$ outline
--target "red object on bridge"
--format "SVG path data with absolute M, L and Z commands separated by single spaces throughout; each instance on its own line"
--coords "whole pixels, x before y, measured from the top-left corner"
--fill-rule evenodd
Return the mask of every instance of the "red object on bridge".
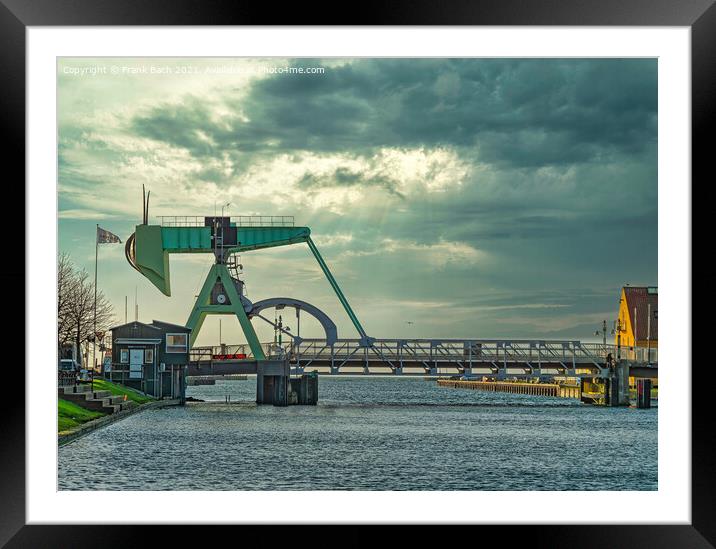
M 247 355 L 244 353 L 235 353 L 231 354 L 213 354 L 212 357 L 213 360 L 231 360 L 246 359 Z

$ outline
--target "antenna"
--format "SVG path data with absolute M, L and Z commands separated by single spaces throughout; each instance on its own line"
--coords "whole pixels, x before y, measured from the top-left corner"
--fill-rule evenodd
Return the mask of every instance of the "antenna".
M 146 201 L 145 212 L 145 216 L 144 223 L 147 224 L 148 224 L 149 199 L 151 193 L 151 189 L 147 194 Z
M 137 288 L 135 285 L 135 322 L 139 321 L 138 320 L 138 309 L 137 292 Z

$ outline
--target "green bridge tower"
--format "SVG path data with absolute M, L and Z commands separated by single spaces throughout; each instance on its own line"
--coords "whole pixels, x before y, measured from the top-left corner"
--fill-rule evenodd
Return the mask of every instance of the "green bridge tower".
M 128 262 L 164 294 L 170 297 L 169 255 L 179 253 L 214 253 L 215 259 L 185 325 L 192 330 L 189 343 L 192 347 L 207 315 L 216 314 L 232 314 L 236 316 L 255 359 L 265 360 L 265 354 L 250 320 L 255 307 L 243 294 L 243 282 L 237 277 L 241 267 L 236 260 L 239 253 L 267 248 L 297 244 L 305 241 L 360 336 L 361 345 L 370 346 L 373 340 L 369 338 L 311 238 L 310 228 L 294 226 L 293 216 L 243 216 L 235 217 L 213 216 L 200 217 L 188 216 L 163 216 L 159 225 L 148 225 L 147 205 L 145 203 L 143 223 L 135 227 L 135 232 L 127 239 L 125 251 Z M 295 300 L 288 300 L 290 306 L 305 306 L 307 310 L 319 311 L 309 304 Z M 332 323 L 327 319 L 323 324 Z

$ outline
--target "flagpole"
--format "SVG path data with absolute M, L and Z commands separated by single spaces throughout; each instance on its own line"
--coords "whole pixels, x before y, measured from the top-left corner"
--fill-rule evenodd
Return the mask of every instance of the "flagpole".
M 92 365 L 92 369 L 94 372 L 95 364 L 95 357 L 96 341 L 94 338 L 96 338 L 96 321 L 97 289 L 97 276 L 98 254 L 98 236 L 99 226 L 97 223 L 96 227 L 95 244 L 95 256 L 94 291 L 94 304 L 93 325 L 93 342 Z

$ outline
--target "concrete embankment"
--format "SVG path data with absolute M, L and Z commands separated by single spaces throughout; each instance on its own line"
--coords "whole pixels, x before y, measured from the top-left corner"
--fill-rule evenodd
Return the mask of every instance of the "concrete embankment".
M 566 398 L 580 398 L 580 387 L 576 385 L 532 383 L 518 382 L 509 382 L 460 380 L 441 379 L 437 380 L 438 386 L 497 392 L 503 392 L 541 396 L 548 396 Z
M 178 399 L 152 401 L 96 419 L 83 424 L 72 430 L 58 435 L 58 445 L 63 446 L 78 439 L 85 435 L 90 433 L 99 428 L 106 426 L 142 411 L 152 408 L 163 408 L 161 407 L 180 405 L 180 399 Z

